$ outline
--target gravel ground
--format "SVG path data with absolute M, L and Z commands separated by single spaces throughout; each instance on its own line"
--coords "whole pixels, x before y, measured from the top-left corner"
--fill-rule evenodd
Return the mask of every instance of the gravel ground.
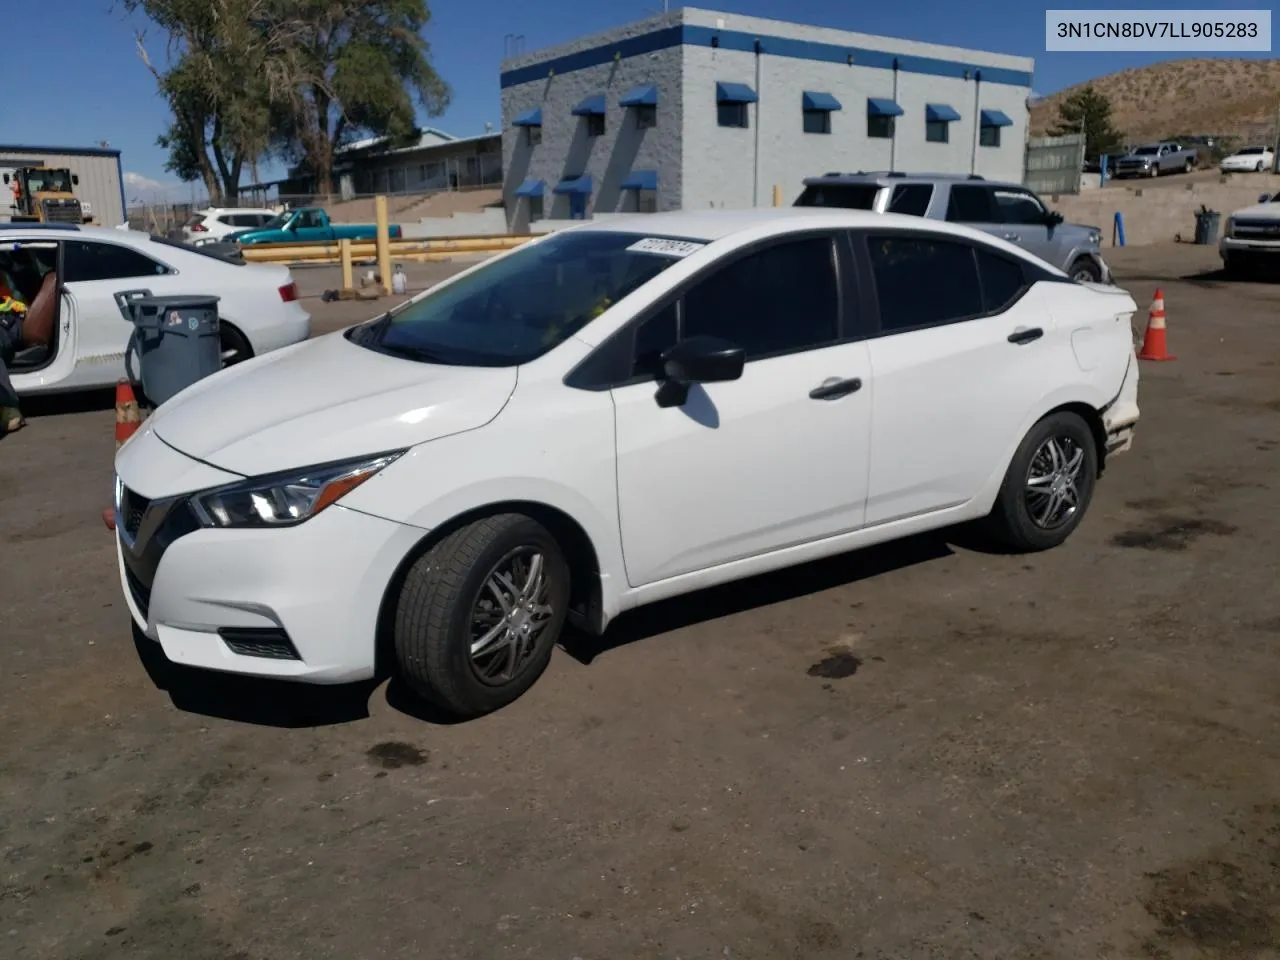
M 1176 363 L 1144 365 L 1137 445 L 1107 470 L 1088 519 L 1066 547 L 1030 558 L 983 553 L 959 535 L 922 537 L 661 604 L 621 619 L 600 642 L 573 638 L 532 692 L 510 708 L 476 722 L 448 726 L 419 711 L 397 688 L 300 689 L 182 673 L 135 650 L 100 509 L 108 502 L 113 420 L 110 397 L 30 404 L 31 427 L 0 444 L 0 955 L 35 960 L 242 960 L 523 957 L 540 958 L 1121 958 L 1273 960 L 1280 956 L 1280 520 L 1280 284 L 1224 282 L 1212 250 L 1185 246 L 1111 251 L 1119 278 L 1143 305 L 1162 287 Z M 309 302 L 319 330 L 334 329 L 386 306 Z M 333 281 L 320 270 L 297 271 L 311 297 Z M 440 278 L 447 264 L 410 269 L 415 286 Z

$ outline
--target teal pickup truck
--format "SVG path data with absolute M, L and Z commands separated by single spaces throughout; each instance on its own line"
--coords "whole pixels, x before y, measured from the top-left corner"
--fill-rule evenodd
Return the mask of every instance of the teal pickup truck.
M 332 242 L 342 239 L 357 241 L 372 241 L 376 239 L 376 224 L 332 224 L 326 212 L 319 208 L 307 207 L 283 213 L 259 227 L 234 233 L 226 237 L 226 241 L 244 246 L 273 243 L 299 243 Z M 389 225 L 390 238 L 400 238 L 401 233 L 399 226 Z

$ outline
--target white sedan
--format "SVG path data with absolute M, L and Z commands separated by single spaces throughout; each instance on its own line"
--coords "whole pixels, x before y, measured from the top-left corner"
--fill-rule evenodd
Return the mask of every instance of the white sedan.
M 1247 146 L 1238 150 L 1233 154 L 1222 159 L 1219 164 L 1221 173 L 1235 172 L 1263 172 L 1271 169 L 1274 161 L 1274 153 L 1266 146 Z
M 23 328 L 52 330 L 50 342 L 20 349 L 8 367 L 19 395 L 83 390 L 113 385 L 126 374 L 125 354 L 133 328 L 114 299 L 117 292 L 146 291 L 155 296 L 207 294 L 221 298 L 218 303 L 224 365 L 231 365 L 297 342 L 309 336 L 311 318 L 298 300 L 298 289 L 287 267 L 235 263 L 181 244 L 133 231 L 65 225 L 7 224 L 0 228 L 0 278 L 16 284 L 28 307 Z
M 163 406 L 117 454 L 115 503 L 120 583 L 136 624 L 173 661 L 199 668 L 322 683 L 370 678 L 382 652 L 417 693 L 464 717 L 496 709 L 521 695 L 545 668 L 566 619 L 597 633 L 623 612 L 649 602 L 980 517 L 999 536 L 1021 551 L 1057 547 L 1081 524 L 1107 456 L 1129 448 L 1139 416 L 1130 295 L 1119 288 L 1076 281 L 1009 243 L 970 228 L 903 215 L 794 209 L 647 214 L 567 228 L 471 268 L 377 320 L 251 361 L 193 386 Z

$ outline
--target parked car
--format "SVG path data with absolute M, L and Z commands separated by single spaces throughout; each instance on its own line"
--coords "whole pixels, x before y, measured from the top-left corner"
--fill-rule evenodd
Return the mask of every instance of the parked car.
M 292 243 L 330 242 L 340 239 L 371 241 L 376 239 L 377 229 L 375 224 L 332 224 L 324 209 L 307 207 L 285 213 L 259 228 L 233 233 L 226 238 L 243 246 L 265 243 Z M 401 228 L 394 224 L 389 226 L 389 235 L 393 238 L 400 238 Z
M 1137 147 L 1129 153 L 1116 159 L 1111 173 L 1114 179 L 1139 176 L 1156 177 L 1167 173 L 1192 172 L 1198 163 L 1198 152 L 1193 148 L 1185 147 L 1175 142 L 1161 142 Z
M 277 215 L 275 211 L 264 208 L 207 208 L 194 212 L 183 226 L 183 234 L 188 243 L 199 244 L 210 241 L 222 241 L 231 234 L 247 229 L 259 228 L 275 219 Z
M 1221 173 L 1240 172 L 1264 172 L 1272 169 L 1275 156 L 1272 150 L 1264 146 L 1247 146 L 1241 148 L 1231 155 L 1222 159 L 1219 164 Z
M 545 668 L 566 618 L 597 634 L 625 609 L 934 528 L 980 519 L 1017 550 L 1042 550 L 1061 544 L 1082 522 L 1107 456 L 1130 448 L 1139 416 L 1130 295 L 1120 288 L 1077 282 L 1011 243 L 956 224 L 845 210 L 772 210 L 662 212 L 586 223 L 534 240 L 465 271 L 370 322 L 259 358 L 195 384 L 160 408 L 116 454 L 115 504 L 121 588 L 136 624 L 173 661 L 199 668 L 325 684 L 369 678 L 383 651 L 412 689 L 458 715 L 474 717 L 519 697 Z
M 1223 235 L 1219 242 L 1219 250 L 1225 271 L 1231 274 L 1239 274 L 1251 267 L 1269 267 L 1274 270 L 1280 263 L 1280 193 L 1273 195 L 1262 194 L 1257 205 L 1235 211 L 1227 218 Z
M 113 385 L 126 374 L 125 353 L 133 328 L 114 299 L 117 292 L 145 290 L 154 295 L 206 294 L 218 296 L 224 365 L 231 365 L 303 340 L 309 335 L 310 317 L 298 301 L 298 290 L 287 267 L 237 264 L 184 244 L 133 231 L 65 225 L 13 224 L 0 229 L 0 266 L 20 285 L 24 284 L 29 317 L 55 313 L 53 342 L 20 351 L 9 366 L 15 388 L 20 395 L 81 390 Z
M 1111 275 L 1100 249 L 1102 234 L 1100 228 L 1064 223 L 1062 216 L 1048 209 L 1033 192 L 1018 184 L 987 181 L 979 176 L 861 172 L 848 174 L 832 173 L 804 180 L 804 189 L 794 205 L 804 207 L 834 207 L 906 214 L 966 224 L 1013 243 L 1080 280 L 1110 283 Z

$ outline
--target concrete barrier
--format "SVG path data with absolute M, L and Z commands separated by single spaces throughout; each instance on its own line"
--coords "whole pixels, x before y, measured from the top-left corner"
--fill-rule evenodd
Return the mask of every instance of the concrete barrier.
M 1043 198 L 1069 222 L 1098 226 L 1103 231 L 1105 246 L 1113 245 L 1112 225 L 1116 212 L 1123 214 L 1127 246 L 1174 242 L 1180 237 L 1184 241 L 1192 241 L 1195 233 L 1195 215 L 1203 205 L 1222 214 L 1224 219 L 1234 211 L 1257 203 L 1259 194 L 1280 192 L 1280 176 L 1268 174 L 1228 175 L 1226 184 L 1216 181 L 1187 182 L 1183 185 L 1168 181 L 1144 188 L 1142 183 L 1091 190 L 1083 194 Z

